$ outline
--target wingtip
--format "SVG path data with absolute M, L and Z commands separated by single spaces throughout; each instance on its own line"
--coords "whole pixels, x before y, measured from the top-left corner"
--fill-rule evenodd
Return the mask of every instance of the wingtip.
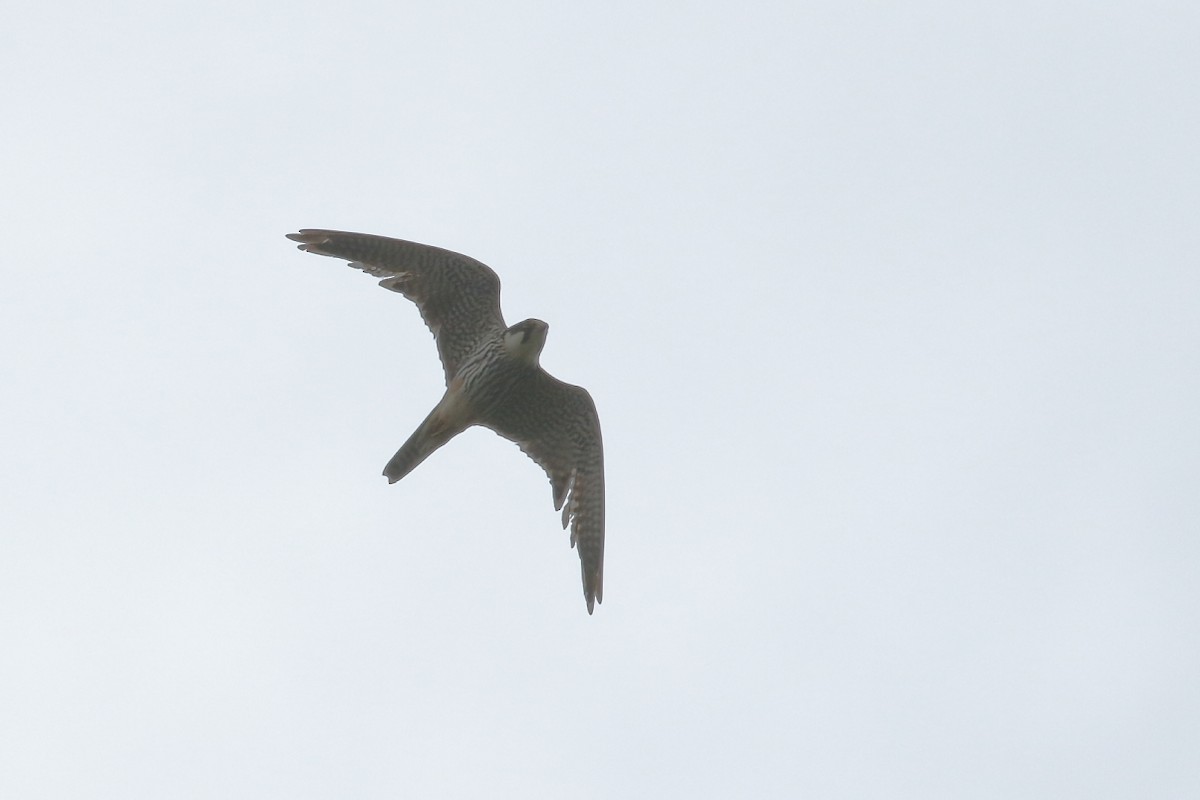
M 585 594 L 585 599 L 589 616 L 593 615 L 595 606 L 602 603 L 602 596 L 600 592 L 597 592 L 593 595 Z
M 593 581 L 585 581 L 584 590 L 585 600 L 589 615 L 593 614 L 595 605 L 603 603 L 603 588 L 601 580 L 599 576 L 593 576 Z
M 297 233 L 290 233 L 285 235 L 288 239 L 299 243 L 296 249 L 307 252 L 309 251 L 314 242 L 313 236 L 309 235 L 307 230 L 303 229 Z

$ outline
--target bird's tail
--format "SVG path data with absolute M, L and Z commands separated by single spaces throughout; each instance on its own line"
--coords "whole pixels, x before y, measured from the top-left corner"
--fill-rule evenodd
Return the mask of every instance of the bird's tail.
M 412 471 L 430 455 L 464 429 L 465 426 L 451 422 L 443 411 L 443 405 L 439 403 L 384 467 L 383 474 L 390 483 L 395 483 Z

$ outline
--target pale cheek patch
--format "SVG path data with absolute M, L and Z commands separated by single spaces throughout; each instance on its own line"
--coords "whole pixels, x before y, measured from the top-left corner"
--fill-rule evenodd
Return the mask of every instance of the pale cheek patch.
M 523 343 L 523 335 L 520 333 L 505 333 L 504 338 L 504 347 L 505 351 L 509 356 L 518 357 L 521 353 L 526 348 Z

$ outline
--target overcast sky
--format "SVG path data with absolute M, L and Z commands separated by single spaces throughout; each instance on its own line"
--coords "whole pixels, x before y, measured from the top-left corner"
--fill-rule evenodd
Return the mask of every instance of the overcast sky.
M 300 3 L 20 3 L 5 14 L 0 208 L 6 281 L 0 319 L 0 797 L 13 798 L 761 797 L 766 798 L 1192 798 L 1200 796 L 1200 91 L 1200 10 L 1185 2 Z M 444 389 L 435 347 L 414 306 L 337 262 L 300 253 L 282 236 L 301 227 L 346 228 L 422 241 L 473 255 L 499 272 L 508 322 L 536 316 L 551 325 L 542 365 L 595 397 L 604 430 L 608 508 L 604 602 L 590 618 L 545 475 L 514 446 L 482 428 L 466 432 L 394 487 L 378 474 Z

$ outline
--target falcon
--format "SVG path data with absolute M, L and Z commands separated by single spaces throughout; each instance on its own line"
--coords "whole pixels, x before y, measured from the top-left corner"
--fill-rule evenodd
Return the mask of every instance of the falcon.
M 500 311 L 500 283 L 495 271 L 473 258 L 433 246 L 375 235 L 317 229 L 303 229 L 287 236 L 306 252 L 348 260 L 350 266 L 381 279 L 378 284 L 413 301 L 433 335 L 444 371 L 446 391 L 438 403 L 382 470 L 389 483 L 397 482 L 460 432 L 479 424 L 516 444 L 549 475 L 555 510 L 561 510 L 563 529 L 570 528 L 570 544 L 578 551 L 588 614 L 602 601 L 604 537 L 604 488 L 602 438 L 594 402 L 585 389 L 560 381 L 541 368 L 539 359 L 547 337 L 548 324 L 535 318 L 507 326 Z

